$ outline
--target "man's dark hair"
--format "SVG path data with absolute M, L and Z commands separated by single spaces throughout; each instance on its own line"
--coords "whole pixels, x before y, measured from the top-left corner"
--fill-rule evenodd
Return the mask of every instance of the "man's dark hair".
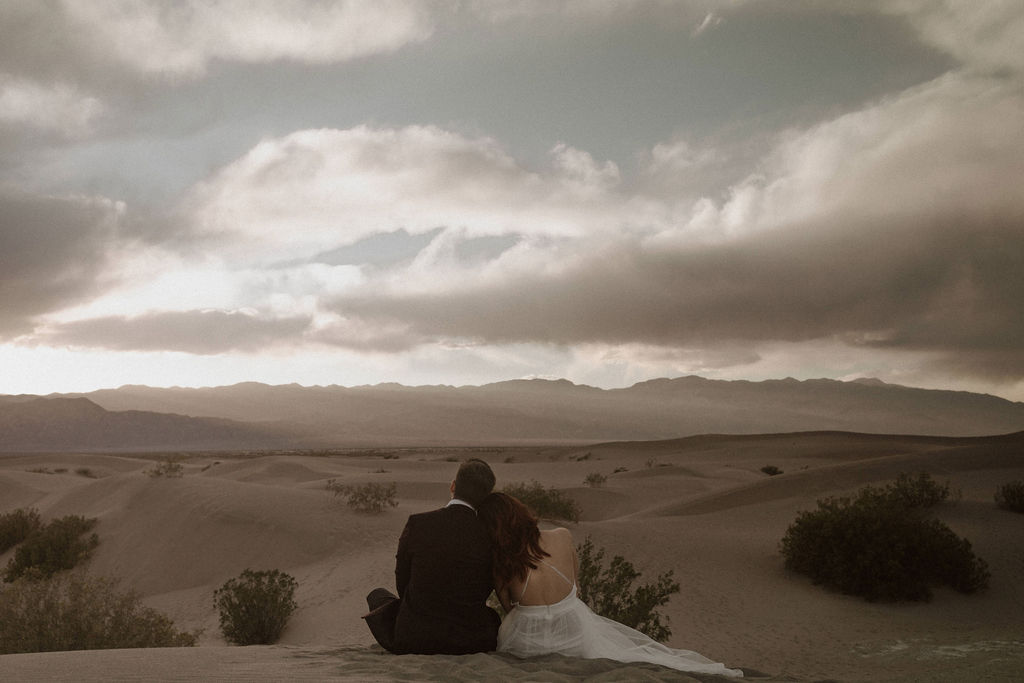
M 474 506 L 478 506 L 493 489 L 495 482 L 495 476 L 489 465 L 483 460 L 476 458 L 472 458 L 460 464 L 455 480 L 454 496 L 469 503 Z

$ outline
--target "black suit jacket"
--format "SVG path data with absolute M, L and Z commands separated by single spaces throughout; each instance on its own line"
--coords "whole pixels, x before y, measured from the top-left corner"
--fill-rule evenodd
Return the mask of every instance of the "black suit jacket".
M 485 603 L 493 586 L 491 544 L 488 534 L 472 509 L 456 504 L 437 510 L 410 516 L 400 538 L 396 560 L 396 584 L 401 601 L 395 624 L 395 649 L 401 652 L 427 654 L 461 654 L 495 650 L 500 617 Z

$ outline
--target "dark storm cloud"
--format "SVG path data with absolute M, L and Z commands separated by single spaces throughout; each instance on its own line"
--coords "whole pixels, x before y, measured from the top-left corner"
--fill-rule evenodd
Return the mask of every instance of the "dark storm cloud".
M 213 311 L 184 311 L 155 313 L 129 318 L 115 316 L 90 319 L 60 325 L 36 337 L 37 341 L 50 345 L 62 345 L 123 351 L 178 351 L 195 354 L 215 354 L 236 351 L 257 351 L 284 341 L 291 341 L 298 337 L 309 327 L 309 317 L 263 318 L 239 312 Z
M 410 333 L 496 343 L 519 342 L 642 344 L 669 346 L 715 345 L 727 342 L 797 342 L 836 337 L 854 345 L 954 353 L 958 367 L 985 369 L 998 359 L 1003 376 L 1024 377 L 1024 316 L 1019 302 L 1024 300 L 1024 217 L 972 223 L 965 221 L 852 223 L 841 227 L 801 226 L 752 235 L 732 243 L 659 252 L 633 247 L 593 254 L 557 275 L 531 277 L 441 294 L 366 294 L 339 299 L 334 303 L 341 315 L 392 325 L 404 325 Z
M 0 339 L 30 331 L 32 318 L 89 299 L 97 293 L 107 260 L 107 251 L 115 242 L 118 207 L 112 202 L 79 198 L 56 198 L 0 191 Z

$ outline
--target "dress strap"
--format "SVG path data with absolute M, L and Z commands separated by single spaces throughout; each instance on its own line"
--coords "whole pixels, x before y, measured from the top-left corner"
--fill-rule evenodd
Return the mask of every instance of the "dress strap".
M 539 561 L 551 569 L 563 579 L 567 583 L 572 587 L 576 584 L 563 574 L 558 568 L 551 564 L 543 560 Z
M 520 595 L 518 599 L 515 603 L 517 606 L 521 601 L 526 592 L 530 577 L 532 573 L 532 569 L 528 569 L 527 574 L 526 580 L 524 582 Z

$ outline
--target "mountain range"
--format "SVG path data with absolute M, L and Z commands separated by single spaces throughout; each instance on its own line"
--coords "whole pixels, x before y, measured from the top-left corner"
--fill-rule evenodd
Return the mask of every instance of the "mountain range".
M 214 450 L 399 446 L 552 444 L 667 439 L 699 434 L 750 434 L 807 431 L 830 431 L 947 436 L 994 435 L 1024 430 L 1024 404 L 984 394 L 913 388 L 867 379 L 850 381 L 814 380 L 722 381 L 690 376 L 672 379 L 655 379 L 619 389 L 602 389 L 561 380 L 515 380 L 478 386 L 407 386 L 391 384 L 358 387 L 242 384 L 207 388 L 157 388 L 130 385 L 81 394 L 0 396 L 0 452 Z

